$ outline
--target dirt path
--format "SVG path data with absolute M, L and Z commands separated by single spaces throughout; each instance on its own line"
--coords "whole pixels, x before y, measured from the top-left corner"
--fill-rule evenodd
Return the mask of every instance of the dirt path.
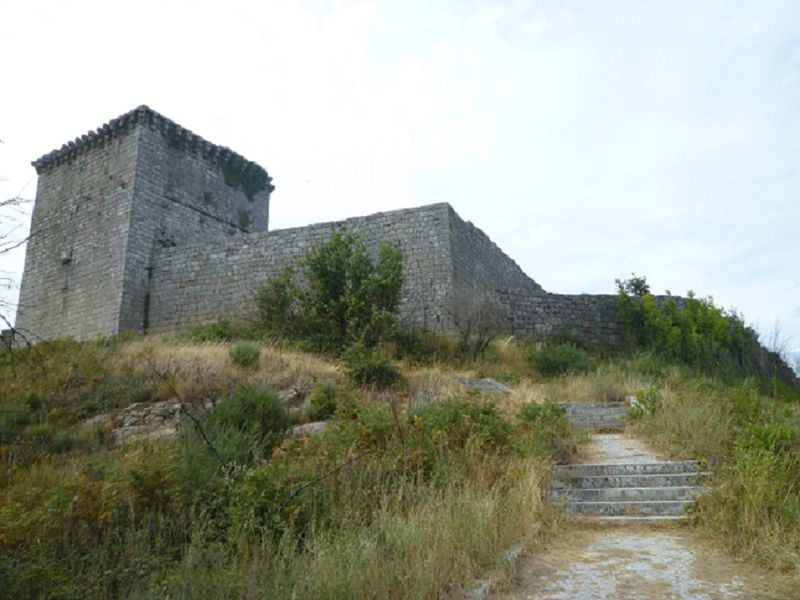
M 530 551 L 519 563 L 519 575 L 514 588 L 492 596 L 499 599 L 576 600 L 603 599 L 654 599 L 707 600 L 734 598 L 749 599 L 800 599 L 798 580 L 763 570 L 735 560 L 722 549 L 713 547 L 699 539 L 686 525 L 648 525 L 605 526 L 570 518 L 547 545 Z M 582 463 L 626 463 L 659 461 L 664 459 L 640 441 L 624 434 L 597 434 L 582 448 L 575 461 Z
M 572 462 L 577 463 L 616 464 L 653 462 L 667 459 L 640 440 L 624 433 L 610 433 L 608 434 L 592 434 L 588 443 L 582 445 Z
M 724 553 L 703 543 L 684 527 L 674 526 L 652 529 L 636 527 L 587 529 L 574 525 L 561 529 L 557 539 L 524 559 L 520 566 L 520 577 L 516 589 L 493 597 L 500 599 L 573 600 L 603 599 L 702 600 L 735 598 L 746 599 L 787 599 L 800 597 L 800 590 L 792 589 L 792 582 L 785 577 L 760 570 L 732 559 Z

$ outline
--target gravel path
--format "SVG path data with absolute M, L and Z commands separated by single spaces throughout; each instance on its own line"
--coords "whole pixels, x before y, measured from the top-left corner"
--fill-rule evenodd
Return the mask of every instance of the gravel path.
M 591 435 L 590 441 L 582 446 L 572 462 L 576 463 L 615 464 L 656 462 L 667 459 L 647 446 L 644 442 L 625 433 L 614 433 L 612 434 L 595 434 Z
M 655 529 L 637 528 L 583 530 L 568 526 L 546 547 L 528 556 L 521 565 L 519 584 L 515 590 L 494 596 L 502 599 L 551 600 L 615 600 L 638 599 L 662 600 L 673 599 L 687 600 L 797 598 L 796 589 L 786 577 L 763 571 L 734 560 L 720 550 L 705 545 L 684 528 L 675 527 Z
M 749 599 L 779 599 L 800 598 L 798 581 L 732 559 L 727 552 L 704 543 L 685 525 L 654 526 L 632 525 L 619 527 L 592 525 L 577 520 L 567 522 L 547 545 L 529 552 L 521 561 L 518 580 L 514 589 L 492 596 L 499 599 L 578 600 L 658 599 L 707 600 L 734 598 Z M 600 464 L 653 462 L 664 459 L 640 441 L 624 434 L 596 434 L 580 451 L 575 462 Z

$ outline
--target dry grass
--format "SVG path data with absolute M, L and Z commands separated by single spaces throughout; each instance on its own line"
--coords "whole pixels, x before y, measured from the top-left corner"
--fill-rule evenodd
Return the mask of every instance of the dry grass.
M 338 382 L 341 376 L 335 365 L 315 355 L 268 345 L 260 345 L 261 353 L 257 365 L 253 368 L 242 368 L 235 365 L 229 357 L 230 343 L 200 343 L 196 344 L 176 343 L 173 337 L 152 336 L 145 339 L 137 340 L 123 345 L 115 359 L 119 365 L 126 364 L 142 371 L 145 375 L 154 373 L 171 376 L 170 384 L 160 393 L 161 399 L 177 392 L 180 397 L 188 400 L 205 398 L 224 391 L 237 384 L 246 383 L 263 385 L 281 389 L 294 388 L 304 390 L 310 389 L 314 380 Z
M 463 386 L 453 381 L 450 375 L 443 372 L 438 368 L 411 369 L 405 373 L 408 386 L 408 394 L 412 402 L 422 404 L 431 402 L 444 397 L 450 396 L 455 392 L 463 389 Z
M 274 598 L 428 598 L 461 597 L 478 575 L 497 569 L 500 565 L 503 551 L 519 540 L 541 514 L 541 491 L 548 468 L 539 463 L 519 460 L 509 470 L 511 484 L 502 490 L 490 483 L 494 475 L 488 474 L 486 482 L 478 475 L 466 482 L 457 482 L 443 490 L 426 487 L 418 489 L 414 504 L 407 510 L 396 510 L 398 500 L 387 496 L 380 504 L 385 508 L 376 513 L 372 524 L 361 528 L 344 528 L 316 536 L 310 546 L 303 550 L 292 547 L 265 548 L 209 570 L 207 561 L 214 558 L 199 550 L 197 554 L 191 552 L 171 586 L 184 597 L 227 598 L 233 593 L 239 598 L 261 598 L 266 588 Z
M 515 414 L 523 404 L 532 402 L 539 403 L 550 401 L 558 403 L 565 402 L 599 402 L 623 400 L 627 397 L 650 385 L 650 379 L 639 374 L 627 373 L 615 367 L 603 364 L 594 372 L 583 374 L 570 374 L 557 378 L 524 379 L 514 386 L 514 393 L 504 398 L 501 403 L 505 414 Z

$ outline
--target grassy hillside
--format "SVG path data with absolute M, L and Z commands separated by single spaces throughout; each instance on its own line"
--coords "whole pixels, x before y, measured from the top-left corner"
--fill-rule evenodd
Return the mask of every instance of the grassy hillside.
M 162 597 L 260 597 L 371 598 L 459 596 L 477 578 L 498 567 L 501 553 L 535 522 L 548 521 L 541 497 L 550 462 L 567 459 L 574 442 L 554 401 L 620 399 L 635 393 L 647 408 L 631 426 L 674 455 L 707 458 L 716 468 L 715 489 L 697 508 L 694 525 L 729 541 L 737 551 L 777 568 L 795 568 L 800 562 L 800 401 L 796 392 L 773 380 L 708 377 L 645 353 L 622 357 L 592 356 L 569 344 L 546 346 L 497 340 L 474 361 L 450 342 L 432 337 L 401 340 L 388 350 L 402 378 L 385 389 L 354 384 L 337 361 L 255 340 L 249 351 L 236 341 L 207 341 L 232 336 L 231 331 L 221 326 L 195 331 L 192 338 L 119 338 L 93 343 L 56 342 L 0 354 L 0 589 L 10 598 Z M 132 403 L 176 400 L 198 420 L 186 419 L 177 436 L 112 443 L 114 416 Z M 453 383 L 448 374 L 497 378 L 516 389 L 513 395 L 491 398 Z M 294 424 L 329 418 L 328 429 L 315 437 L 294 437 L 287 432 Z

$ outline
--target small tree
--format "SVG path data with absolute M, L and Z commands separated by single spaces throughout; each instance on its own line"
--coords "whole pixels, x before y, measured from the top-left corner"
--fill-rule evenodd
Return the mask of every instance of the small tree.
M 377 264 L 372 264 L 363 241 L 356 235 L 336 231 L 327 242 L 313 246 L 301 260 L 299 273 L 302 285 L 298 283 L 295 270 L 289 268 L 271 280 L 260 292 L 257 298 L 262 324 L 271 334 L 302 340 L 314 349 L 338 354 L 356 342 L 368 349 L 394 336 L 397 328 L 396 315 L 402 283 L 402 254 L 388 243 L 380 246 Z
M 463 351 L 467 353 L 472 360 L 476 359 L 502 331 L 507 330 L 507 325 L 504 308 L 495 297 L 475 290 L 468 290 L 458 294 L 453 316 L 454 324 L 459 334 L 459 344 Z

